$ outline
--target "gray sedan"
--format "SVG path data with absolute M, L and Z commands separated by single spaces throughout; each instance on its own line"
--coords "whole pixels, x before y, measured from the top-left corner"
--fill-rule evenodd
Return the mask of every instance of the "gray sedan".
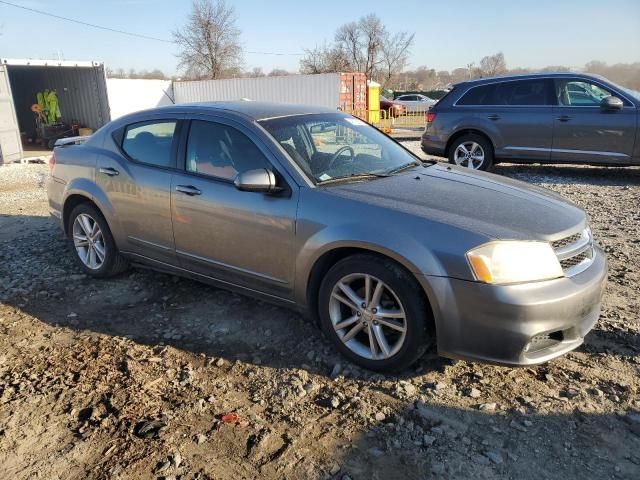
M 598 319 L 606 272 L 606 257 L 594 241 L 584 211 L 551 193 L 513 180 L 434 163 L 423 163 L 398 143 L 357 118 L 322 108 L 246 102 L 167 106 L 134 114 L 113 121 L 88 138 L 64 139 L 53 153 L 48 190 L 50 209 L 66 233 L 80 266 L 92 277 L 114 276 L 132 264 L 142 264 L 293 307 L 317 319 L 329 340 L 350 360 L 369 369 L 382 371 L 402 369 L 413 363 L 434 342 L 441 355 L 511 365 L 542 363 L 577 347 Z

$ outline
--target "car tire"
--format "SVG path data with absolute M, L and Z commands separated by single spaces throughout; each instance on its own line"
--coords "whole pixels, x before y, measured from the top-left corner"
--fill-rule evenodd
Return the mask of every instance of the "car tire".
M 423 355 L 434 339 L 430 310 L 420 286 L 412 275 L 392 260 L 369 254 L 358 254 L 339 261 L 325 275 L 319 291 L 318 312 L 322 330 L 341 353 L 352 362 L 367 369 L 382 372 L 398 371 L 407 368 Z M 341 283 L 348 286 L 363 302 L 357 308 L 342 290 Z M 345 341 L 351 329 L 360 329 L 353 337 Z M 378 282 L 382 282 L 381 293 L 377 295 L 379 301 L 375 299 Z M 335 328 L 335 325 L 343 324 L 356 319 L 346 328 Z M 369 289 L 370 295 L 365 294 L 365 284 Z M 362 307 L 367 298 L 371 303 Z M 393 319 L 384 315 L 397 315 Z M 389 322 L 395 327 L 390 329 Z M 372 335 L 375 341 L 372 347 Z M 404 333 L 399 329 L 404 327 Z
M 484 136 L 472 133 L 464 134 L 459 137 L 451 144 L 448 155 L 449 161 L 452 164 L 467 168 L 478 170 L 489 171 L 493 167 L 494 161 L 494 156 L 493 147 L 490 141 Z M 461 158 L 465 150 L 471 154 L 476 153 L 476 155 L 471 155 L 471 158 L 467 157 Z M 482 153 L 482 161 L 479 163 L 477 153 Z M 469 160 L 473 164 L 473 168 L 469 166 Z
M 84 272 L 94 277 L 103 278 L 116 275 L 126 270 L 129 266 L 128 262 L 119 252 L 106 221 L 98 209 L 89 203 L 82 203 L 73 209 L 69 218 L 67 235 L 76 258 Z

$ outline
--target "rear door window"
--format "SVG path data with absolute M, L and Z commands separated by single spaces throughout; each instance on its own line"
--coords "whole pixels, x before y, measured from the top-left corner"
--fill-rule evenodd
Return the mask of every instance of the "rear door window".
M 143 163 L 160 167 L 170 167 L 172 163 L 171 155 L 174 136 L 176 128 L 177 122 L 163 120 L 138 123 L 127 126 L 124 135 L 122 142 L 122 149 L 131 159 Z
M 479 86 L 471 89 L 458 100 L 457 105 L 474 106 L 537 106 L 552 105 L 550 85 L 547 79 L 535 79 L 531 80 L 525 80 L 509 81 Z
M 534 79 L 532 80 L 523 80 L 504 82 L 498 84 L 493 95 L 494 105 L 521 106 L 538 106 L 551 105 L 549 94 L 549 82 L 545 79 Z

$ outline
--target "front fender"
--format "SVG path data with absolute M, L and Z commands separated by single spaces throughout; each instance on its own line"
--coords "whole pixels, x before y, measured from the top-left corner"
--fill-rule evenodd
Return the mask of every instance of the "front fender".
M 445 272 L 444 267 L 431 251 L 421 242 L 409 235 L 398 235 L 398 233 L 375 224 L 368 226 L 357 223 L 348 223 L 343 225 L 328 226 L 306 238 L 299 251 L 296 264 L 295 294 L 297 303 L 306 304 L 307 290 L 311 272 L 317 261 L 326 254 L 334 250 L 344 248 L 355 248 L 369 251 L 384 255 L 396 261 L 417 277 L 421 275 L 444 276 Z M 379 242 L 375 239 L 384 239 L 384 246 Z

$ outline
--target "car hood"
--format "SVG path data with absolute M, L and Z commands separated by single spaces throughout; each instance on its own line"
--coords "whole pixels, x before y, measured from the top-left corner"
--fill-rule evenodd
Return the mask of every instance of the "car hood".
M 583 228 L 586 222 L 585 213 L 579 208 L 551 191 L 497 175 L 451 166 L 437 165 L 418 167 L 401 174 L 369 181 L 335 185 L 329 188 L 333 194 L 435 221 L 451 225 L 480 234 L 492 239 L 508 239 L 552 241 L 570 235 Z

